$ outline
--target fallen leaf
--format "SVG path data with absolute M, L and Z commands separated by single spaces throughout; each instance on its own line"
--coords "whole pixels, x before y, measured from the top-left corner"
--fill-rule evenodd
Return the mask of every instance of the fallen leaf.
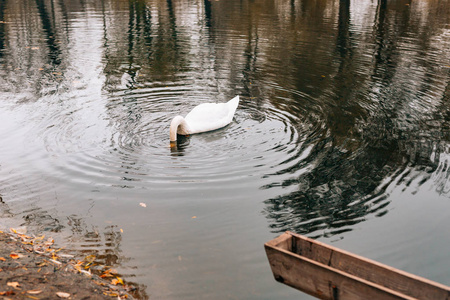
M 114 292 L 103 292 L 104 295 L 112 297 L 119 297 L 119 294 Z
M 92 274 L 89 269 L 88 271 L 80 269 L 79 272 L 85 274 L 85 275 L 90 277 L 91 275 L 92 277 Z
M 5 261 L 7 260 L 3 257 L 0 257 L 0 261 Z
M 116 279 L 112 279 L 111 284 L 116 285 L 120 282 Z
M 16 228 L 10 228 L 10 231 L 16 234 L 25 234 L 27 232 L 27 228 L 26 226 L 22 226 L 15 229 Z
M 57 265 L 61 265 L 62 263 L 58 261 L 53 259 L 49 259 L 49 261 L 50 261 L 57 264 Z
M 34 295 L 39 294 L 43 291 L 40 290 L 28 290 L 27 293 L 30 294 Z
M 18 287 L 21 285 L 17 282 L 7 282 L 7 286 L 10 286 L 14 288 L 19 289 Z
M 60 257 L 69 258 L 74 258 L 74 255 L 66 254 L 59 254 Z
M 13 295 L 15 294 L 13 290 L 9 290 L 11 291 L 0 292 L 0 296 L 6 296 Z
M 142 207 L 146 207 L 146 204 L 141 202 L 141 203 L 138 204 Z
M 111 281 L 111 282 L 113 285 L 122 284 L 122 285 L 124 284 L 123 280 L 119 277 L 116 277 L 116 278 Z
M 120 232 L 123 233 L 124 232 L 123 229 L 120 229 Z
M 94 280 L 92 280 L 92 282 L 100 286 L 104 286 L 107 285 L 103 282 L 98 281 Z
M 193 216 L 192 219 L 198 218 L 197 217 L 197 216 Z
M 69 298 L 70 296 L 70 294 L 68 293 L 62 292 L 58 292 L 56 293 L 58 297 L 63 298 Z
M 11 253 L 10 256 L 12 259 L 18 259 L 22 257 L 23 257 L 23 255 L 14 253 Z
M 118 272 L 114 269 L 109 269 L 105 271 L 104 271 L 102 275 L 100 275 L 101 278 L 110 277 L 114 277 L 114 275 L 111 275 Z

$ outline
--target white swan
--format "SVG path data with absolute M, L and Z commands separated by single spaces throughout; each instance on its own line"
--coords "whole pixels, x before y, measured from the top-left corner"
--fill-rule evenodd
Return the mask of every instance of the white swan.
M 179 115 L 174 117 L 170 125 L 170 140 L 171 144 L 176 143 L 177 139 L 177 134 L 183 135 L 187 135 L 204 132 L 215 130 L 223 127 L 229 124 L 232 120 L 239 103 L 239 96 L 237 96 L 225 103 L 206 103 L 198 105 L 187 114 L 185 118 Z

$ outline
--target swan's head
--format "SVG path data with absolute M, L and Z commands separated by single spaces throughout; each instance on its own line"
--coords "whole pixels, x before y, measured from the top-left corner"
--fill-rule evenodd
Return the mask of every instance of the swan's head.
M 173 146 L 171 145 L 176 145 L 177 138 L 177 134 L 187 135 L 190 134 L 189 126 L 188 125 L 185 120 L 182 116 L 175 116 L 171 122 L 170 127 L 170 139 L 171 147 Z

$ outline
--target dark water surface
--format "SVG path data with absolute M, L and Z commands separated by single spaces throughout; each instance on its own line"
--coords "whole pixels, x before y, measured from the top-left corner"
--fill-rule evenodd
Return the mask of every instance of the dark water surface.
M 78 255 L 96 254 L 98 262 L 115 267 L 124 279 L 138 287 L 137 295 L 144 299 L 296 299 L 308 297 L 273 280 L 262 244 L 289 229 L 445 284 L 450 282 L 450 1 L 425 1 L 219 0 L 147 0 L 0 0 L 0 228 L 27 226 L 28 232 L 49 234 Z M 174 151 L 169 148 L 169 122 L 175 114 L 184 114 L 203 102 L 223 102 L 240 94 L 241 102 L 233 122 L 225 129 L 185 138 Z

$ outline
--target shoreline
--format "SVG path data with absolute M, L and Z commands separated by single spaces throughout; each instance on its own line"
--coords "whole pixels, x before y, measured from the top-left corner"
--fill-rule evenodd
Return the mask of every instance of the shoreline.
M 131 293 L 135 288 L 126 284 L 119 276 L 114 269 L 109 269 L 105 267 L 100 271 L 91 269 L 94 264 L 95 256 L 88 256 L 80 260 L 69 254 L 65 254 L 59 249 L 53 248 L 54 240 L 45 236 L 33 237 L 11 228 L 10 232 L 0 231 L 0 299 L 135 299 Z

